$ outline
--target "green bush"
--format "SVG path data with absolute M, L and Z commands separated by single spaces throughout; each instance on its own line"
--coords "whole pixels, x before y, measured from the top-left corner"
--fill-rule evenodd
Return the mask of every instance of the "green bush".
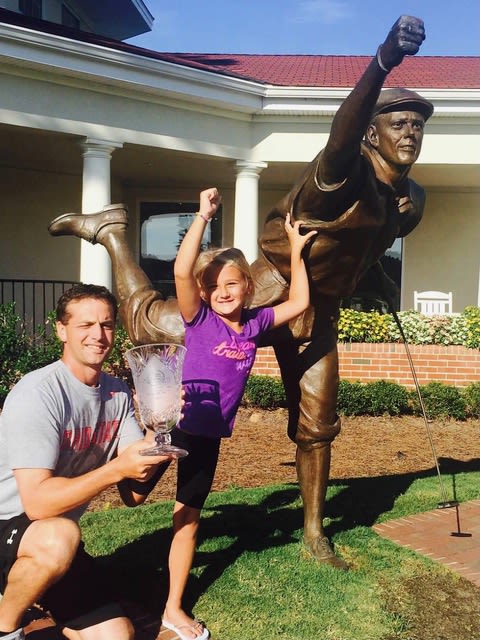
M 51 328 L 52 318 L 48 318 L 43 326 L 37 327 L 35 336 L 28 335 L 20 317 L 15 312 L 15 303 L 0 305 L 0 364 L 1 368 L 0 389 L 0 406 L 2 406 L 6 396 L 14 384 L 26 373 L 32 370 L 46 365 L 58 358 L 61 352 L 61 346 Z
M 286 407 L 286 398 L 282 380 L 268 376 L 258 375 L 251 375 L 247 381 L 243 402 L 246 404 L 255 406 L 261 408 L 267 408 Z
M 124 380 L 133 388 L 133 383 L 130 370 L 125 360 L 124 354 L 129 349 L 133 347 L 133 345 L 128 336 L 127 330 L 120 324 L 116 329 L 114 345 L 111 353 L 108 359 L 104 365 L 104 370 L 109 373 Z
M 397 415 L 407 414 L 410 410 L 410 396 L 407 390 L 397 383 L 390 381 L 380 380 L 365 384 L 365 391 L 368 401 L 368 414 L 376 416 L 385 414 L 399 416 Z
M 466 322 L 466 331 L 467 335 L 465 345 L 471 348 L 480 348 L 480 308 L 478 307 L 469 306 L 465 308 L 463 316 L 464 315 Z
M 464 399 L 465 399 L 467 415 L 476 418 L 480 418 L 480 382 L 476 382 L 469 385 L 464 389 L 463 394 Z
M 347 416 L 367 415 L 370 404 L 369 399 L 365 391 L 365 385 L 358 382 L 352 382 L 345 380 L 341 380 L 339 386 L 337 408 L 338 413 Z
M 466 402 L 462 394 L 458 388 L 439 382 L 434 381 L 420 387 L 420 391 L 423 399 L 426 413 L 428 418 L 450 417 L 459 420 L 465 420 L 467 416 L 467 411 Z M 417 393 L 412 390 L 411 395 L 413 407 L 413 412 L 417 415 L 421 415 L 421 408 Z
M 364 384 L 359 382 L 352 382 L 345 380 L 340 381 L 338 396 L 337 409 L 339 414 L 348 416 L 371 415 L 375 416 L 382 415 L 401 415 L 410 412 L 410 397 L 408 391 L 400 385 L 394 382 L 381 380 Z
M 20 327 L 20 320 L 14 310 L 14 303 L 0 306 L 0 362 L 1 370 L 0 393 L 0 399 L 2 403 L 11 386 L 15 383 L 19 376 L 17 362 L 20 356 L 25 352 L 28 347 L 26 341 L 25 336 Z
M 341 380 L 339 385 L 337 410 L 340 415 L 350 416 L 373 415 L 371 416 L 386 415 L 398 416 L 412 414 L 421 415 L 421 409 L 416 390 L 409 390 L 394 382 L 382 380 L 366 383 Z M 428 418 L 451 418 L 462 421 L 467 417 L 480 417 L 480 383 L 473 383 L 463 390 L 438 382 L 432 382 L 420 388 Z M 243 405 L 267 409 L 287 406 L 283 384 L 280 379 L 262 375 L 252 375 L 248 381 L 243 401 Z

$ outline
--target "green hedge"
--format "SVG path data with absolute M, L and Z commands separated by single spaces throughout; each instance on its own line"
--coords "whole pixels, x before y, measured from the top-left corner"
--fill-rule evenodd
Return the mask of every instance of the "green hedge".
M 337 411 L 341 415 L 352 416 L 369 415 L 373 416 L 386 415 L 396 416 L 405 415 L 421 416 L 422 412 L 417 392 L 406 388 L 394 382 L 381 380 L 367 383 L 353 382 L 342 380 L 339 387 Z M 439 382 L 432 382 L 419 387 L 428 418 L 451 418 L 457 420 L 480 417 L 480 382 L 472 383 L 464 388 L 458 388 Z M 248 379 L 243 401 L 244 406 L 273 409 L 287 406 L 283 385 L 280 379 L 259 375 L 253 375 Z
M 52 317 L 48 318 L 44 325 L 37 328 L 35 337 L 29 336 L 26 332 L 21 320 L 15 313 L 14 303 L 0 305 L 0 405 L 2 405 L 9 390 L 24 374 L 34 369 L 44 366 L 57 359 L 61 353 L 61 345 L 52 329 Z

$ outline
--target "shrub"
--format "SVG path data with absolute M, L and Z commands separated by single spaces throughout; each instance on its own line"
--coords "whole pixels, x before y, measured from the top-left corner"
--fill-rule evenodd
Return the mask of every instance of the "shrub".
M 246 388 L 243 401 L 247 404 L 253 405 L 262 408 L 286 407 L 286 398 L 282 380 L 268 376 L 256 375 L 251 375 L 247 381 Z
M 370 406 L 370 402 L 365 390 L 366 385 L 364 385 L 358 382 L 352 382 L 345 380 L 341 380 L 339 386 L 337 408 L 338 413 L 347 416 L 355 416 L 367 414 Z
M 467 336 L 465 345 L 470 348 L 480 348 L 480 308 L 478 307 L 469 306 L 464 309 L 464 316 L 466 320 L 466 330 Z
M 338 413 L 346 416 L 377 415 L 390 415 L 397 416 L 411 414 L 422 415 L 416 390 L 411 391 L 394 382 L 382 380 L 364 384 L 358 381 L 341 380 L 339 385 L 337 409 Z M 432 382 L 420 388 L 428 418 L 449 417 L 458 420 L 464 420 L 467 416 L 480 417 L 480 383 L 473 383 L 463 391 L 440 382 Z M 284 388 L 281 380 L 262 375 L 253 375 L 249 378 L 243 401 L 245 404 L 265 409 L 287 406 Z
M 116 328 L 114 344 L 110 355 L 104 366 L 104 370 L 110 374 L 120 378 L 127 382 L 133 389 L 133 383 L 130 370 L 125 360 L 124 354 L 129 349 L 133 347 L 133 345 L 128 336 L 126 329 L 121 325 Z
M 480 382 L 476 382 L 469 385 L 464 389 L 463 394 L 464 399 L 465 399 L 467 414 L 472 417 L 476 418 L 480 418 Z
M 408 413 L 410 409 L 410 399 L 408 391 L 400 385 L 390 381 L 380 380 L 378 381 L 370 382 L 365 385 L 365 392 L 368 402 L 368 413 L 371 415 L 394 415 L 396 416 Z
M 14 303 L 10 303 L 5 305 L 0 306 L 0 362 L 1 370 L 0 393 L 0 400 L 3 404 L 4 399 L 10 389 L 20 376 L 17 366 L 17 362 L 20 356 L 25 353 L 28 347 L 25 335 L 22 330 L 20 318 L 15 314 Z
M 346 380 L 341 380 L 339 387 L 337 410 L 339 413 L 347 416 L 370 415 L 401 415 L 410 412 L 410 399 L 408 391 L 400 385 L 394 382 L 381 380 L 364 384 L 359 382 L 350 382 Z
M 460 391 L 455 387 L 438 382 L 431 382 L 426 385 L 420 387 L 426 413 L 428 418 L 451 417 L 457 420 L 465 420 L 467 415 L 466 408 L 466 402 Z M 419 400 L 416 391 L 412 391 L 411 394 L 414 414 L 421 415 L 421 409 Z

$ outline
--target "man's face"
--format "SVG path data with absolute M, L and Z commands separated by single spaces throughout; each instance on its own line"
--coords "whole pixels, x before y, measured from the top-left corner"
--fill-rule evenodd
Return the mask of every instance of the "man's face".
M 421 150 L 425 123 L 423 116 L 419 113 L 411 111 L 401 111 L 381 114 L 376 117 L 374 123 L 369 126 L 367 133 L 369 142 L 389 165 L 404 168 L 410 166 L 417 160 Z
M 100 371 L 105 360 L 110 353 L 113 345 L 115 324 L 114 315 L 110 305 L 106 301 L 99 299 L 86 298 L 77 301 L 73 301 L 68 304 L 67 311 L 69 317 L 66 323 L 57 322 L 57 334 L 64 344 L 63 360 L 80 380 L 86 382 L 84 372 Z

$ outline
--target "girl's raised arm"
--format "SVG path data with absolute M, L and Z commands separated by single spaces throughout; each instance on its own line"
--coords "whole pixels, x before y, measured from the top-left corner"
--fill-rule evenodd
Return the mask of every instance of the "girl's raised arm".
M 221 201 L 221 196 L 216 188 L 210 188 L 200 193 L 200 206 L 193 222 L 180 245 L 174 266 L 174 273 L 176 292 L 180 313 L 187 322 L 193 319 L 198 311 L 201 301 L 199 288 L 193 274 L 194 266 L 199 253 L 206 224 L 213 218 Z
M 291 279 L 288 300 L 273 307 L 274 313 L 274 319 L 273 328 L 285 324 L 299 315 L 309 307 L 310 300 L 309 283 L 305 263 L 302 256 L 302 251 L 311 238 L 318 233 L 314 230 L 304 235 L 300 235 L 301 221 L 296 221 L 292 227 L 290 213 L 286 213 L 285 228 L 290 243 L 291 253 Z

